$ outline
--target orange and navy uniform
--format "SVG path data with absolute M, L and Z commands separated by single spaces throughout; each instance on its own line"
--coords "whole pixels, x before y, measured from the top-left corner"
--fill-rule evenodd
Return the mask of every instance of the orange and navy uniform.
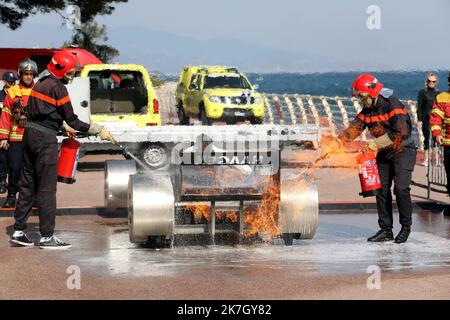
M 83 132 L 87 132 L 90 125 L 81 121 L 74 112 L 67 89 L 61 81 L 52 75 L 50 75 L 41 79 L 36 83 L 31 92 L 27 110 L 28 119 L 32 122 L 57 132 L 61 127 L 64 121 L 71 127 L 76 130 Z
M 412 128 L 412 124 L 411 119 L 405 106 L 396 98 L 392 96 L 386 97 L 380 95 L 374 107 L 370 108 L 363 108 L 362 110 L 350 124 L 348 128 L 341 133 L 340 137 L 342 141 L 352 141 L 358 137 L 367 128 L 373 137 L 377 138 L 387 133 L 389 137 L 393 142 L 393 148 L 400 149 L 407 146 L 415 149 L 415 143 L 411 136 Z
M 433 106 L 430 118 L 430 124 L 433 138 L 434 137 L 441 135 L 443 139 L 443 146 L 450 146 L 450 92 L 442 92 L 436 96 L 436 100 Z
M 11 142 L 21 142 L 23 137 L 24 128 L 19 126 L 12 114 L 12 110 L 14 105 L 17 101 L 22 100 L 22 105 L 25 109 L 28 103 L 30 94 L 32 90 L 32 87 L 28 87 L 21 84 L 19 84 L 9 88 L 7 91 L 7 95 L 4 103 L 1 115 L 0 124 L 0 140 L 8 139 Z

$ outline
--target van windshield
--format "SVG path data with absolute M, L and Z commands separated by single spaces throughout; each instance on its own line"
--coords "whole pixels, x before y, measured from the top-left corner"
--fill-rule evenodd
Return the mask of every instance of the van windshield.
M 225 75 L 221 76 L 205 76 L 204 82 L 203 89 L 224 88 L 250 89 L 252 89 L 248 81 L 243 77 L 239 75 L 237 76 L 228 76 Z

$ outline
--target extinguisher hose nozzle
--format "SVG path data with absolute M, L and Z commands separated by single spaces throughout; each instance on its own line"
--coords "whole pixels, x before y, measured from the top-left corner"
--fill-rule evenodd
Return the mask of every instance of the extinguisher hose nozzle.
M 144 169 L 150 169 L 148 168 L 150 167 L 140 160 L 129 151 L 123 146 L 120 144 L 113 138 L 113 139 L 112 143 L 121 149 L 123 156 L 128 160 L 133 160 L 140 166 Z

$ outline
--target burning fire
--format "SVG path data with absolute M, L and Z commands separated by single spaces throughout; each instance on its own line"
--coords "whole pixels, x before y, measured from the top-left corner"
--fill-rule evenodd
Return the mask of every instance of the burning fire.
M 195 221 L 199 221 L 203 218 L 208 221 L 210 220 L 211 212 L 211 208 L 209 204 L 208 203 L 194 202 L 187 204 L 187 205 L 185 209 L 193 213 Z M 225 217 L 225 218 L 229 219 L 232 223 L 236 223 L 239 219 L 237 213 L 233 211 L 216 211 L 216 219 L 218 220 Z
M 250 237 L 257 234 L 263 237 L 263 240 L 268 240 L 275 237 L 280 234 L 280 230 L 278 226 L 278 221 L 279 193 L 279 184 L 273 184 L 267 188 L 261 201 L 260 205 L 247 208 L 244 213 L 244 222 L 249 229 L 245 233 L 245 237 Z
M 188 203 L 185 209 L 191 212 L 194 216 L 194 220 L 196 221 L 200 221 L 203 217 L 207 220 L 209 220 L 211 212 L 211 209 L 209 205 L 205 203 L 198 202 Z
M 280 234 L 280 230 L 278 226 L 279 189 L 278 185 L 273 184 L 267 188 L 260 204 L 253 206 L 248 206 L 244 208 L 244 224 L 246 225 L 247 229 L 244 236 L 248 238 L 256 235 L 257 234 L 263 238 L 263 240 L 268 240 L 273 238 Z M 209 204 L 200 202 L 194 202 L 186 205 L 185 209 L 193 213 L 195 221 L 199 221 L 203 218 L 209 221 L 211 213 L 211 208 Z M 237 223 L 239 219 L 238 213 L 234 211 L 216 211 L 216 218 L 217 220 L 225 218 L 229 219 L 232 223 Z

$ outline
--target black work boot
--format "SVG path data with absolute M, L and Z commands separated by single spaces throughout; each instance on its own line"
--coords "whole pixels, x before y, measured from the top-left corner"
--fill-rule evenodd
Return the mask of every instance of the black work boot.
M 399 244 L 407 241 L 409 236 L 411 232 L 411 227 L 402 227 L 400 232 L 399 233 L 395 238 L 395 243 Z
M 386 229 L 381 229 L 373 236 L 369 238 L 368 239 L 369 242 L 382 242 L 395 240 L 394 239 L 392 230 Z
M 3 208 L 15 208 L 16 202 L 16 198 L 11 197 L 7 197 L 7 198 L 2 207 Z

